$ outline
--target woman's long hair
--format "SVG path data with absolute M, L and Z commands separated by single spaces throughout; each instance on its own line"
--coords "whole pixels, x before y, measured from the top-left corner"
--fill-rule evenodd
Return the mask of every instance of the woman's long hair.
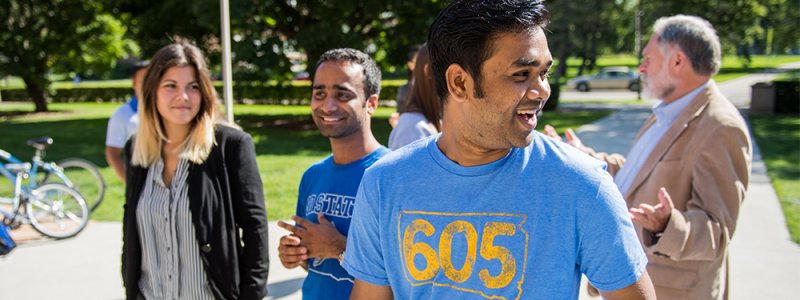
M 214 90 L 205 58 L 199 48 L 184 42 L 180 42 L 165 46 L 155 53 L 151 61 L 143 83 L 143 99 L 140 99 L 138 111 L 140 122 L 135 139 L 132 160 L 133 165 L 148 167 L 157 161 L 161 156 L 163 144 L 168 141 L 165 131 L 162 118 L 157 109 L 157 91 L 161 80 L 164 74 L 169 68 L 189 66 L 194 68 L 201 94 L 200 109 L 191 125 L 190 132 L 181 146 L 182 150 L 180 156 L 196 164 L 203 163 L 208 156 L 214 144 L 214 127 L 218 113 L 216 91 Z
M 435 126 L 437 131 L 441 131 L 442 104 L 436 92 L 435 83 L 430 64 L 430 59 L 427 45 L 423 45 L 419 50 L 413 74 L 413 84 L 411 88 L 412 93 L 406 104 L 404 111 L 409 112 L 418 112 L 423 114 L 429 123 Z

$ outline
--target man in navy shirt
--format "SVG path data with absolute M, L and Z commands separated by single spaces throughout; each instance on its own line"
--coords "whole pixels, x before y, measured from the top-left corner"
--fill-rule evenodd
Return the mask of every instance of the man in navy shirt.
M 298 201 L 294 226 L 281 221 L 278 225 L 292 233 L 280 238 L 279 257 L 283 266 L 290 269 L 300 266 L 309 271 L 302 290 L 304 299 L 348 299 L 353 286 L 354 279 L 341 266 L 356 194 L 364 171 L 389 151 L 376 140 L 371 130 L 370 119 L 377 107 L 381 76 L 380 71 L 374 61 L 363 52 L 352 49 L 334 49 L 323 54 L 319 60 L 313 82 L 311 107 L 313 119 L 322 135 L 329 138 L 333 154 L 311 166 L 303 175 L 298 192 Z

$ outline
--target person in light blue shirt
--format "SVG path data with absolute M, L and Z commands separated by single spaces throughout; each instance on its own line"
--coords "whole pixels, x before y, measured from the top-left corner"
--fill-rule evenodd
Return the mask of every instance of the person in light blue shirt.
M 429 30 L 428 44 L 437 90 L 444 107 L 441 134 L 414 142 L 387 155 L 366 171 L 357 195 L 343 263 L 345 269 L 356 279 L 350 299 L 577 299 L 581 273 L 601 289 L 605 297 L 617 299 L 656 299 L 646 268 L 647 258 L 637 238 L 623 199 L 603 163 L 534 131 L 539 113 L 550 94 L 547 75 L 553 62 L 544 30 L 549 14 L 540 0 L 489 1 L 475 0 L 457 0 L 450 3 L 434 21 Z
M 325 52 L 319 59 L 313 81 L 311 109 L 313 119 L 321 134 L 330 140 L 332 155 L 312 165 L 304 174 L 299 187 L 296 216 L 292 218 L 296 225 L 279 221 L 278 225 L 292 233 L 281 238 L 278 250 L 281 263 L 287 268 L 303 267 L 309 272 L 302 287 L 303 299 L 349 299 L 354 279 L 341 267 L 341 263 L 356 198 L 356 193 L 364 171 L 390 151 L 376 140 L 371 130 L 370 119 L 377 106 L 380 84 L 380 72 L 372 59 L 362 52 L 352 49 L 336 49 Z

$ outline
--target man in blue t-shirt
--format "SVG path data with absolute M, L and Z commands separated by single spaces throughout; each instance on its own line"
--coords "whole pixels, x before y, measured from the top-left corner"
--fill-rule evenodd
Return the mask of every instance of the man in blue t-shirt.
M 539 113 L 550 94 L 547 75 L 553 62 L 544 31 L 549 16 L 541 1 L 527 0 L 493 1 L 454 0 L 440 13 L 429 29 L 428 44 L 438 93 L 444 108 L 442 133 L 416 142 L 389 154 L 365 172 L 357 195 L 343 266 L 356 279 L 350 299 L 577 299 L 582 273 L 609 299 L 656 299 L 646 268 L 647 259 L 638 241 L 623 200 L 603 164 L 568 146 L 560 144 L 534 131 Z
M 319 59 L 313 82 L 311 107 L 313 119 L 322 135 L 329 138 L 333 154 L 314 164 L 304 173 L 299 187 L 296 216 L 292 218 L 296 226 L 279 221 L 278 225 L 292 233 L 281 238 L 278 250 L 281 263 L 287 268 L 302 267 L 309 271 L 302 288 L 303 299 L 349 299 L 354 280 L 342 267 L 341 263 L 358 187 L 365 170 L 390 151 L 375 139 L 371 130 L 370 119 L 378 104 L 381 74 L 375 62 L 363 52 L 352 49 L 336 49 L 325 52 Z

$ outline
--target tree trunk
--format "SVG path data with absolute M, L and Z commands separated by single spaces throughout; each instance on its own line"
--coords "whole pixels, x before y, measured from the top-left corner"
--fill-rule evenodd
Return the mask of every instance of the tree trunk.
M 46 93 L 44 87 L 40 84 L 34 79 L 27 76 L 22 76 L 23 81 L 26 85 L 26 89 L 28 93 L 28 95 L 32 98 L 35 105 L 35 112 L 48 112 L 47 102 L 47 98 Z
M 551 82 L 551 94 L 549 100 L 545 104 L 544 111 L 551 111 L 557 109 L 559 103 L 561 84 L 561 78 L 565 76 L 567 69 L 567 60 L 569 56 L 568 48 L 566 44 L 562 44 L 559 51 L 558 64 L 555 74 Z

